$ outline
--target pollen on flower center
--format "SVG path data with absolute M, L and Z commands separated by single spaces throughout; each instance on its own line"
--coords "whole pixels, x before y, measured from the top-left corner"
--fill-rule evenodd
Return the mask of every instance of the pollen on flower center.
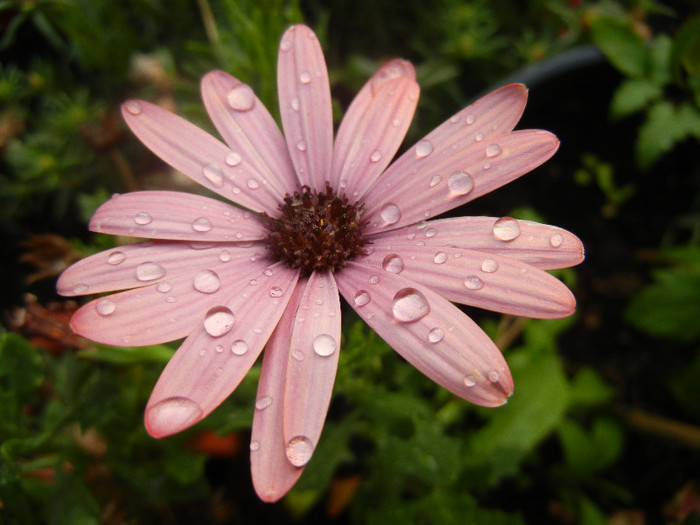
M 327 185 L 324 192 L 318 192 L 304 185 L 292 195 L 287 194 L 279 208 L 282 214 L 276 218 L 265 216 L 264 220 L 269 231 L 268 248 L 274 257 L 285 262 L 292 268 L 299 268 L 304 276 L 316 271 L 330 270 L 334 272 L 346 266 L 347 262 L 360 253 L 365 243 L 363 232 L 365 224 L 362 218 L 365 207 L 360 203 L 350 204 L 346 197 L 337 196 L 332 188 Z

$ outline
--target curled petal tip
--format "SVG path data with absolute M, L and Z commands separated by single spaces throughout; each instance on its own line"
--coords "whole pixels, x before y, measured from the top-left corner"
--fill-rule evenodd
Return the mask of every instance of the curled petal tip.
M 202 418 L 203 412 L 199 405 L 191 399 L 184 397 L 170 397 L 148 406 L 146 410 L 145 419 L 145 423 L 148 433 L 155 438 L 162 438 L 175 434 L 192 426 Z

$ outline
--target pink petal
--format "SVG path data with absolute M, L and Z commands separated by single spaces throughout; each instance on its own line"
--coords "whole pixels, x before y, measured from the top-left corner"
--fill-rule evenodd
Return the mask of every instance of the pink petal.
M 497 237 L 499 230 L 497 224 L 503 225 L 505 220 L 491 217 L 458 217 L 418 223 L 398 229 L 378 233 L 370 237 L 373 243 L 390 245 L 410 243 L 435 247 L 455 247 L 469 249 L 509 257 L 546 270 L 570 267 L 579 264 L 584 258 L 584 248 L 578 237 L 561 228 L 518 219 L 510 223 L 517 235 L 506 236 L 504 241 Z
M 394 60 L 383 67 L 373 75 L 354 99 L 340 125 L 335 142 L 331 175 L 331 185 L 341 190 L 353 201 L 359 199 L 390 163 L 404 138 L 413 116 L 419 95 L 419 87 L 415 80 L 415 70 L 410 63 L 400 60 Z
M 119 346 L 140 346 L 172 341 L 186 336 L 199 326 L 204 315 L 210 309 L 224 303 L 239 289 L 255 288 L 248 284 L 267 268 L 269 261 L 261 258 L 254 261 L 243 259 L 232 262 L 214 264 L 171 277 L 159 262 L 147 261 L 137 268 L 142 285 L 148 282 L 153 284 L 94 300 L 80 308 L 74 315 L 71 321 L 72 327 L 79 335 L 101 343 Z
M 296 315 L 289 348 L 284 405 L 284 434 L 288 459 L 295 466 L 303 466 L 309 461 L 319 440 L 331 399 L 340 350 L 341 322 L 340 301 L 335 281 L 331 273 L 314 272 L 309 278 Z
M 434 381 L 465 400 L 484 406 L 496 406 L 504 404 L 513 391 L 512 377 L 505 361 L 498 349 L 480 328 L 454 305 L 436 293 L 421 285 L 387 272 L 379 273 L 376 268 L 352 261 L 336 278 L 340 292 L 361 317 L 391 346 L 414 366 Z
M 276 199 L 297 189 L 296 178 L 284 138 L 276 122 L 248 85 L 244 84 L 234 77 L 222 71 L 211 71 L 203 77 L 201 83 L 202 98 L 212 121 L 231 149 L 225 160 L 227 165 L 233 168 L 238 186 L 257 186 L 257 191 L 268 193 L 267 198 Z
M 220 141 L 188 121 L 157 106 L 144 101 L 130 100 L 122 105 L 122 114 L 127 124 L 138 138 L 154 153 L 174 168 L 210 190 L 244 207 L 257 212 L 265 211 L 269 213 L 276 212 L 279 199 L 272 196 L 270 192 L 259 191 L 260 186 L 241 179 L 235 166 L 231 166 L 231 154 L 236 153 Z
M 298 308 L 304 288 L 300 283 L 295 289 L 286 309 L 265 348 L 257 393 L 256 408 L 253 419 L 250 449 L 251 467 L 253 482 L 256 492 L 262 500 L 269 502 L 277 501 L 289 491 L 303 472 L 303 467 L 295 467 L 289 461 L 286 454 L 286 444 L 283 429 L 287 367 L 290 353 L 290 342 Z
M 188 241 L 226 242 L 259 240 L 265 237 L 267 232 L 262 223 L 251 213 L 224 202 L 193 194 L 168 191 L 141 191 L 122 195 L 116 194 L 108 201 L 101 205 L 90 220 L 90 229 L 95 232 L 134 237 Z
M 278 91 L 282 123 L 289 151 L 300 183 L 320 191 L 324 190 L 330 175 L 330 161 L 332 157 L 333 125 L 329 80 L 323 53 L 317 38 L 311 29 L 302 25 L 296 25 L 289 28 L 282 37 L 279 50 L 277 71 Z
M 373 243 L 373 254 L 363 258 L 361 262 L 375 267 L 380 277 L 386 272 L 394 273 L 428 287 L 450 301 L 508 314 L 539 318 L 558 318 L 570 315 L 575 311 L 575 297 L 563 283 L 544 271 L 510 258 L 471 250 L 417 245 Z
M 148 285 L 166 278 L 171 278 L 187 272 L 193 273 L 197 270 L 214 266 L 225 262 L 229 264 L 247 264 L 251 260 L 265 258 L 265 248 L 260 245 L 245 246 L 235 243 L 188 243 L 172 241 L 149 241 L 122 246 L 95 254 L 78 261 L 62 273 L 57 282 L 57 292 L 65 296 L 84 295 L 140 287 Z
M 280 262 L 258 276 L 256 285 L 248 284 L 233 290 L 229 289 L 225 296 L 221 296 L 216 306 L 205 312 L 201 312 L 199 323 L 168 363 L 155 386 L 147 405 L 145 419 L 146 428 L 152 436 L 160 438 L 182 431 L 204 418 L 226 398 L 237 387 L 259 355 L 287 305 L 298 278 L 298 272 L 291 271 Z
M 556 137 L 549 132 L 536 130 L 523 130 L 493 137 L 483 141 L 461 146 L 456 150 L 441 145 L 423 156 L 428 150 L 421 150 L 421 142 L 406 153 L 413 158 L 409 163 L 398 161 L 389 168 L 367 195 L 364 201 L 368 211 L 367 217 L 369 224 L 367 233 L 396 228 L 433 217 L 472 200 L 510 182 L 540 165 L 555 153 L 559 143 Z M 403 170 L 396 168 L 398 164 Z

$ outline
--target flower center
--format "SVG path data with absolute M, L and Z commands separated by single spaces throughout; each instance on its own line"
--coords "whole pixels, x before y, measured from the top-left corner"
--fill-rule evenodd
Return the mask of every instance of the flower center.
M 269 231 L 268 248 L 277 259 L 286 262 L 289 267 L 301 269 L 302 275 L 308 275 L 315 271 L 329 270 L 334 272 L 346 266 L 348 261 L 360 253 L 365 242 L 363 232 L 366 222 L 362 220 L 364 205 L 360 203 L 350 204 L 345 196 L 339 198 L 330 186 L 326 185 L 325 192 L 318 192 L 304 185 L 292 195 L 287 194 L 279 207 L 281 214 L 278 218 L 264 217 L 265 223 Z

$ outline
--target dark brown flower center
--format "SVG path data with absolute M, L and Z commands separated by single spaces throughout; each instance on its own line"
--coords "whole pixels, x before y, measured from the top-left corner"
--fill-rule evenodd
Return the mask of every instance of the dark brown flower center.
M 326 184 L 325 192 L 318 192 L 304 185 L 292 195 L 287 194 L 279 207 L 281 214 L 277 219 L 265 215 L 264 219 L 269 232 L 269 241 L 268 248 L 276 259 L 286 262 L 289 267 L 301 269 L 302 275 L 308 275 L 315 271 L 329 270 L 334 272 L 346 266 L 347 262 L 360 253 L 365 243 L 363 232 L 365 224 L 362 219 L 364 206 L 358 203 L 350 204 L 345 196 L 337 196 L 332 188 Z

